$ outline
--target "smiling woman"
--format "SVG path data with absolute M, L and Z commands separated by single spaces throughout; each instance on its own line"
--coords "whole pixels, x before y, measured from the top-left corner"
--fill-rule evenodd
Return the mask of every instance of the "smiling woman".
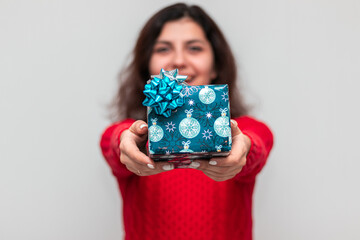
M 256 176 L 264 166 L 273 144 L 273 135 L 265 124 L 245 115 L 246 110 L 237 91 L 236 82 L 236 68 L 234 59 L 230 49 L 220 30 L 210 17 L 200 7 L 175 4 L 156 13 L 147 23 L 141 32 L 134 50 L 134 59 L 121 76 L 122 82 L 115 102 L 118 115 L 114 124 L 108 127 L 102 135 L 101 146 L 103 154 L 118 182 L 123 199 L 124 226 L 127 239 L 235 239 L 248 240 L 252 239 L 252 196 Z M 226 101 L 231 100 L 231 134 L 232 149 L 228 156 L 213 158 L 208 161 L 202 160 L 188 161 L 184 169 L 176 169 L 172 162 L 156 162 L 143 153 L 147 141 L 148 125 L 144 120 L 146 108 L 142 105 L 145 96 L 142 92 L 150 75 L 157 75 L 163 67 L 167 71 L 177 68 L 180 75 L 189 75 L 188 83 L 192 85 L 229 84 L 230 94 L 222 97 Z M 187 118 L 178 125 L 168 122 L 167 129 L 185 129 L 189 126 L 199 135 L 200 124 L 191 117 L 192 109 L 187 112 Z M 164 137 L 164 133 L 154 120 L 149 128 L 149 132 L 157 132 L 155 142 Z M 193 139 L 193 134 L 183 133 L 193 140 L 183 142 L 184 152 L 191 152 L 189 145 L 202 144 Z M 215 125 L 222 126 L 221 119 L 229 123 L 228 118 L 224 114 L 213 123 L 215 132 L 221 136 L 222 134 Z M 203 133 L 205 140 L 216 134 L 206 129 Z M 198 98 L 203 102 L 210 103 L 207 99 Z M 212 118 L 210 111 L 206 116 Z M 210 90 L 205 86 L 205 92 Z M 221 151 L 221 146 L 216 147 Z
M 133 57 L 128 66 L 120 73 L 119 78 L 121 84 L 112 106 L 114 110 L 113 119 L 115 121 L 127 118 L 146 119 L 146 109 L 142 106 L 142 102 L 145 98 L 142 92 L 147 81 L 152 74 L 159 74 L 161 67 L 166 70 L 179 69 L 179 74 L 189 76 L 189 83 L 196 79 L 197 83 L 190 83 L 193 85 L 205 84 L 210 82 L 213 84 L 228 84 L 230 93 L 231 109 L 232 116 L 236 117 L 247 114 L 247 110 L 237 86 L 237 70 L 234 57 L 230 48 L 225 38 L 215 22 L 198 6 L 188 6 L 184 4 L 176 4 L 163 9 L 150 18 L 141 31 L 133 51 Z M 212 70 L 207 73 L 204 72 L 207 70 Z
M 154 49 L 150 61 L 149 68 L 152 75 L 159 73 L 162 68 L 167 69 L 179 69 L 180 74 L 188 76 L 187 82 L 192 85 L 206 85 L 216 78 L 216 72 L 214 66 L 214 56 L 210 42 L 207 39 L 204 32 L 200 26 L 189 17 L 184 17 L 180 19 L 168 22 L 164 26 L 160 35 L 155 43 Z

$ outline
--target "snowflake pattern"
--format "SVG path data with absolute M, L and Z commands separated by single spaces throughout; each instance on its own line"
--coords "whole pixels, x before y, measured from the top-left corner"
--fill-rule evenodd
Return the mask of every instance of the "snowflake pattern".
M 205 131 L 201 134 L 203 134 L 203 138 L 205 138 L 205 140 L 210 140 L 213 135 L 212 134 L 212 130 L 211 132 L 208 128 L 207 130 L 203 130 Z
M 192 99 L 191 98 L 188 102 L 189 105 L 192 106 L 195 104 L 194 100 Z
M 170 131 L 174 132 L 175 128 L 176 130 L 175 123 L 171 122 L 166 122 L 168 123 L 164 126 L 166 126 L 166 129 L 169 133 Z
M 209 112 L 207 114 L 206 112 L 206 116 L 208 119 L 212 118 L 212 114 L 213 113 Z
M 223 92 L 222 95 L 222 100 L 226 101 L 224 102 L 229 101 L 229 99 L 228 92 Z

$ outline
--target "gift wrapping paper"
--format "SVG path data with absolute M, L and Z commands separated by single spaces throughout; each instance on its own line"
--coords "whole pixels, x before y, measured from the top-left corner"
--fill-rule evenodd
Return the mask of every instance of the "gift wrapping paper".
M 176 82 L 176 73 L 164 71 L 162 76 L 160 75 L 155 77 L 157 90 L 153 91 L 154 87 L 152 89 L 154 95 L 143 102 L 153 99 L 167 99 L 166 106 L 156 105 L 147 108 L 148 130 L 148 152 L 150 157 L 155 161 L 178 159 L 182 159 L 182 161 L 198 159 L 208 159 L 212 157 L 228 155 L 231 149 L 232 141 L 230 123 L 230 111 L 228 85 L 214 85 L 192 86 L 184 84 L 184 80 Z M 170 73 L 174 78 L 172 79 L 165 76 Z M 164 79 L 167 84 L 161 84 Z M 176 83 L 172 88 L 166 85 L 173 85 Z M 158 93 L 163 90 L 163 95 Z M 169 107 L 172 103 L 174 107 Z M 149 85 L 147 89 L 151 88 Z

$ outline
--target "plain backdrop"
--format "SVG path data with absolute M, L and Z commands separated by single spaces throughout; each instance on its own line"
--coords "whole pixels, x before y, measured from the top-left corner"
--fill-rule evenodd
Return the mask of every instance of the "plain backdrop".
M 140 28 L 153 13 L 174 1 L 161 1 L 25 0 L 0 0 L 0 239 L 54 240 L 58 239 L 77 240 L 121 239 L 123 235 L 121 201 L 116 182 L 102 157 L 99 146 L 100 134 L 110 122 L 107 116 L 106 106 L 114 96 L 117 86 L 117 74 L 128 58 Z M 275 144 L 267 165 L 258 177 L 254 197 L 254 237 L 258 240 L 360 239 L 360 199 L 359 186 L 360 178 L 359 129 L 360 77 L 360 2 L 356 0 L 301 0 L 213 1 L 193 1 L 203 7 L 219 24 L 231 44 L 238 63 L 242 89 L 249 104 L 253 106 L 252 115 L 266 122 L 274 130 Z

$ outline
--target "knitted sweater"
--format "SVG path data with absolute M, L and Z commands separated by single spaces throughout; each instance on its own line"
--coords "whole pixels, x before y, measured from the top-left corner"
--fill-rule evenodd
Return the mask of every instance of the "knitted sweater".
M 126 240 L 133 240 L 137 239 L 146 240 L 186 240 L 208 240 L 212 239 L 217 240 L 225 239 L 252 240 L 252 198 L 256 175 L 262 170 L 273 144 L 273 135 L 265 124 L 247 116 L 235 119 L 242 132 L 251 139 L 251 147 L 247 157 L 247 162 L 240 173 L 233 178 L 222 182 L 216 182 L 197 169 L 176 169 L 166 172 L 150 176 L 138 176 L 129 171 L 120 161 L 119 141 L 121 133 L 130 127 L 134 120 L 129 119 L 113 124 L 106 129 L 101 138 L 101 147 L 104 156 L 118 182 L 123 201 L 123 218 Z

